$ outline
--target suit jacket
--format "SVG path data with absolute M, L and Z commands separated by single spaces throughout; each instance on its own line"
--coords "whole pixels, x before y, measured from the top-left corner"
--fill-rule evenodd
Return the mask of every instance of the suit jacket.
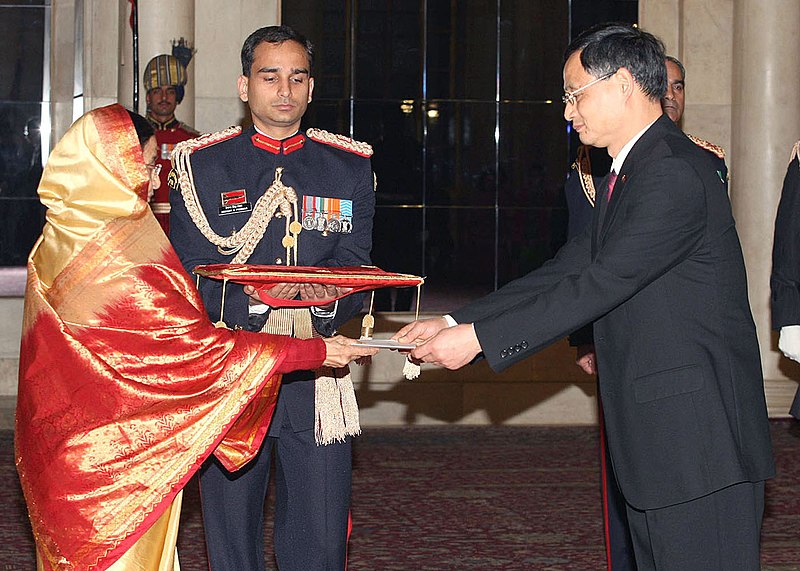
M 323 204 L 326 197 L 352 202 L 352 225 L 343 232 L 322 231 L 307 223 L 299 235 L 298 266 L 347 266 L 369 264 L 375 199 L 374 180 L 369 159 L 340 148 L 319 142 L 303 135 L 297 135 L 281 150 L 281 141 L 273 141 L 278 147 L 278 152 L 254 145 L 255 128 L 251 127 L 236 136 L 197 150 L 191 156 L 192 170 L 200 202 L 212 228 L 219 235 L 230 235 L 232 231 L 241 229 L 250 217 L 251 211 L 226 211 L 223 207 L 224 193 L 244 189 L 247 203 L 254 205 L 274 180 L 276 167 L 284 167 L 281 182 L 297 191 L 300 220 L 314 214 L 303 209 Z M 230 263 L 234 254 L 224 255 L 202 235 L 190 218 L 180 192 L 173 189 L 171 193 L 170 239 L 184 266 L 190 272 L 197 264 Z M 283 422 L 283 415 L 288 414 L 294 431 L 308 430 L 314 427 L 314 384 L 311 370 L 284 375 L 269 435 L 276 435 Z M 282 243 L 286 228 L 284 219 L 273 219 L 247 263 L 272 265 L 285 263 L 286 251 Z M 354 294 L 340 300 L 334 319 L 311 317 L 314 327 L 322 336 L 328 336 L 362 309 L 364 294 Z M 227 283 L 223 320 L 232 328 L 248 326 L 248 298 L 239 285 Z M 198 288 L 211 320 L 219 321 L 222 292 L 221 281 L 201 279 Z
M 786 325 L 800 325 L 800 159 L 794 157 L 788 167 L 783 186 L 775 223 L 771 280 L 771 304 L 773 328 L 777 330 Z
M 591 224 L 593 208 L 600 199 L 605 188 L 605 178 L 610 171 L 612 160 L 605 148 L 597 148 L 582 144 L 577 153 L 577 158 L 570 171 L 565 184 L 565 193 L 568 210 L 568 239 L 575 237 Z M 694 143 L 708 152 L 719 178 L 724 181 L 727 193 L 728 171 L 724 158 L 724 151 L 719 147 L 702 139 L 688 135 Z M 570 345 L 575 346 L 593 343 L 592 325 L 588 324 L 569 336 Z
M 775 223 L 771 279 L 771 308 L 773 329 L 780 330 L 783 326 L 800 325 L 800 158 L 795 154 L 800 146 L 798 142 L 785 177 Z M 798 389 L 789 413 L 800 420 L 800 389 Z
M 774 475 L 774 471 L 758 345 L 747 296 L 745 266 L 725 186 L 709 154 L 696 147 L 664 114 L 639 138 L 622 166 L 608 208 L 594 208 L 592 225 L 562 248 L 553 259 L 534 272 L 451 314 L 460 323 L 472 322 L 488 363 L 496 370 L 507 368 L 592 320 L 609 448 L 620 488 L 628 502 L 638 509 L 654 509 L 693 499 L 738 482 L 763 480 Z

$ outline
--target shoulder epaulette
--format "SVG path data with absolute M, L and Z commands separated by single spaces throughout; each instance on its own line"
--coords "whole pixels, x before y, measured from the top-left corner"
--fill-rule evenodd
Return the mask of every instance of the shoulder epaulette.
M 368 143 L 357 141 L 348 137 L 336 134 L 321 129 L 309 128 L 306 133 L 309 138 L 317 142 L 335 147 L 367 158 L 371 157 L 373 153 L 373 149 Z
M 716 145 L 693 135 L 687 133 L 687 137 L 694 143 L 698 146 L 712 153 L 721 159 L 725 159 L 725 152 L 723 148 Z
M 578 148 L 577 157 L 573 167 L 577 173 L 584 193 L 588 201 L 594 206 L 596 194 L 592 172 L 591 162 L 590 158 L 589 147 L 581 144 Z
M 179 121 L 179 127 L 196 137 L 201 135 L 201 133 L 185 123 Z
M 796 159 L 800 153 L 800 141 L 799 141 L 794 144 L 791 155 L 790 159 L 790 163 Z
M 223 130 L 202 135 L 198 137 L 177 143 L 173 150 L 173 154 L 190 154 L 199 149 L 213 145 L 236 136 L 240 134 L 242 130 L 241 126 L 234 126 Z

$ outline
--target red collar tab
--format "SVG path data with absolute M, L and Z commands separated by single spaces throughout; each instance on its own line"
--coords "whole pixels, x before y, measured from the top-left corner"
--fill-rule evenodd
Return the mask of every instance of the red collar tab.
M 304 135 L 299 133 L 283 141 L 282 142 L 283 155 L 287 155 L 303 147 L 306 139 Z
M 287 139 L 280 141 L 259 133 L 255 133 L 251 138 L 253 145 L 259 148 L 267 151 L 273 154 L 282 154 L 287 155 L 301 148 L 305 142 L 305 136 L 299 133 Z

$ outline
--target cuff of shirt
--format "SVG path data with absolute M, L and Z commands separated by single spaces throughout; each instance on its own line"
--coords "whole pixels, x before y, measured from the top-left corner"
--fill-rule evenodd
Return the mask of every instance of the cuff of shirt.
M 316 306 L 311 306 L 310 310 L 312 314 L 316 317 L 321 318 L 331 319 L 335 317 L 338 307 L 338 300 L 334 302 L 333 309 L 329 310 L 324 310 Z
M 448 314 L 447 314 L 443 316 L 448 325 L 448 327 L 452 327 L 458 325 L 458 324 L 453 317 Z
M 257 314 L 262 315 L 268 312 L 271 308 L 270 306 L 264 303 L 256 303 L 248 306 L 248 312 L 251 314 Z

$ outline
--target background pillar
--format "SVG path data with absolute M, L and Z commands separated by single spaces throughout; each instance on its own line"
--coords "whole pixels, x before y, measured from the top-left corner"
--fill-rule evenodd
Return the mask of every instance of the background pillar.
M 797 378 L 797 368 L 777 351 L 775 336 L 771 334 L 769 282 L 774 222 L 782 184 L 788 163 L 792 144 L 800 138 L 800 67 L 796 58 L 800 51 L 800 3 L 796 0 L 736 0 L 734 4 L 732 96 L 732 161 L 729 165 L 732 174 L 731 199 L 747 266 L 750 301 L 758 331 L 765 379 L 778 379 L 788 374 Z

